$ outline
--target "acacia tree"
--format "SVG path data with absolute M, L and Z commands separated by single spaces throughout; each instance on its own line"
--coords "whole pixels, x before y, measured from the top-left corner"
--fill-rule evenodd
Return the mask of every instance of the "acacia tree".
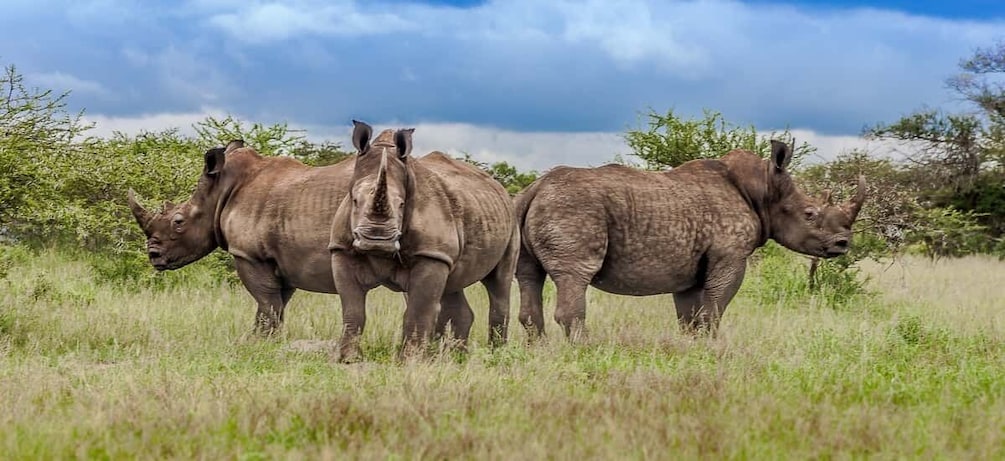
M 528 186 L 538 178 L 539 173 L 533 170 L 525 172 L 519 171 L 516 167 L 511 165 L 504 161 L 490 164 L 476 160 L 466 151 L 459 159 L 471 164 L 479 168 L 488 173 L 502 185 L 506 188 L 510 195 L 515 195 Z
M 753 126 L 739 126 L 726 121 L 718 111 L 705 110 L 703 118 L 696 119 L 685 119 L 677 116 L 671 108 L 665 115 L 652 110 L 646 115 L 647 121 L 646 127 L 627 131 L 624 137 L 632 151 L 631 155 L 643 161 L 641 167 L 652 170 L 658 170 L 676 167 L 690 160 L 721 157 L 732 149 L 748 149 L 765 158 L 770 154 L 770 139 L 776 139 L 791 143 L 796 143 L 788 128 L 780 133 L 773 132 L 767 135 L 760 134 Z M 795 146 L 792 167 L 797 167 L 801 159 L 817 150 L 806 143 Z
M 969 112 L 955 114 L 926 109 L 908 115 L 890 124 L 878 124 L 865 130 L 866 137 L 897 142 L 898 150 L 907 163 L 906 168 L 913 180 L 923 188 L 919 191 L 919 199 L 928 208 L 952 208 L 961 211 L 963 215 L 951 214 L 966 220 L 973 218 L 979 221 L 980 226 L 967 226 L 971 230 L 984 228 L 989 238 L 1002 238 L 1005 234 L 1005 82 L 1005 41 L 1001 41 L 991 47 L 976 49 L 971 57 L 959 61 L 961 73 L 946 80 L 949 87 L 973 107 Z M 947 216 L 941 211 L 925 214 L 935 217 Z M 955 222 L 937 219 L 932 222 Z
M 66 110 L 66 102 L 69 92 L 57 94 L 50 90 L 30 89 L 25 86 L 22 75 L 18 73 L 13 64 L 5 68 L 0 78 L 0 234 L 19 239 L 26 228 L 39 221 L 41 214 L 34 211 L 47 211 L 56 199 L 54 170 L 59 168 L 59 159 L 72 149 L 74 139 L 90 127 L 81 121 L 82 113 L 71 113 Z

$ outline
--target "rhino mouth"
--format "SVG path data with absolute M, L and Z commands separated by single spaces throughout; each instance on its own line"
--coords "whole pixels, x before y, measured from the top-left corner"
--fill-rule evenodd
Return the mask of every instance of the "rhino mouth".
M 850 244 L 849 238 L 838 238 L 829 244 L 822 252 L 822 256 L 826 258 L 835 258 L 847 254 Z
M 377 234 L 358 230 L 353 232 L 354 237 L 353 246 L 358 251 L 372 252 L 395 253 L 400 250 L 400 232 L 396 230 L 387 234 Z

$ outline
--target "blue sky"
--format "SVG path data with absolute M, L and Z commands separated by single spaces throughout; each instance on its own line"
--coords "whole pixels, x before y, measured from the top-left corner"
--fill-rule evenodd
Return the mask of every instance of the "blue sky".
M 1005 2 L 979 1 L 701 1 L 440 1 L 200 0 L 157 2 L 134 0 L 6 0 L 0 20 L 0 64 L 15 64 L 33 86 L 74 90 L 69 102 L 97 123 L 99 131 L 151 129 L 188 124 L 207 114 L 231 113 L 249 121 L 284 122 L 307 129 L 312 137 L 346 139 L 352 117 L 387 126 L 417 126 L 416 147 L 470 152 L 487 160 L 510 160 L 519 165 L 541 169 L 557 163 L 598 164 L 625 150 L 617 134 L 637 125 L 639 113 L 651 107 L 661 111 L 671 108 L 684 115 L 699 115 L 702 107 L 722 111 L 727 119 L 768 131 L 788 126 L 803 131 L 825 151 L 854 146 L 864 125 L 890 120 L 923 106 L 954 108 L 960 106 L 942 82 L 973 49 L 1005 38 Z

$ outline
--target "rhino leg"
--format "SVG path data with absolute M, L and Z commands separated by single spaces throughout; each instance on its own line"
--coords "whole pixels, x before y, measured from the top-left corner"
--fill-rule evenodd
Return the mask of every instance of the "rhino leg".
M 723 261 L 710 266 L 705 286 L 705 305 L 710 306 L 708 323 L 714 336 L 717 332 L 722 315 L 739 289 L 745 276 L 746 260 L 736 261 Z
M 673 294 L 680 329 L 687 333 L 694 333 L 701 329 L 704 325 L 699 325 L 699 318 L 698 313 L 701 311 L 702 301 L 704 297 L 704 288 L 700 285 L 687 290 Z
M 705 280 L 699 281 L 699 285 L 682 292 L 674 293 L 674 297 L 680 328 L 687 333 L 708 332 L 715 336 L 723 313 L 726 307 L 738 291 L 744 277 L 746 264 L 745 260 L 737 262 L 727 262 L 723 261 L 709 265 Z
M 423 354 L 433 332 L 440 308 L 440 302 L 449 273 L 449 268 L 444 262 L 428 258 L 419 257 L 409 272 L 408 292 L 403 322 L 403 343 L 400 356 L 406 358 Z
M 520 309 L 518 319 L 527 331 L 528 341 L 533 341 L 544 335 L 543 294 L 546 273 L 539 261 L 524 248 L 521 248 L 516 269 L 516 275 L 520 292 Z
M 585 324 L 586 310 L 586 291 L 589 279 L 584 280 L 580 277 L 570 276 L 553 276 L 557 292 L 557 302 L 554 316 L 556 321 L 563 327 L 568 339 L 573 342 L 580 342 L 586 339 L 587 332 Z
M 520 237 L 518 229 L 514 227 L 510 242 L 503 256 L 495 268 L 481 281 L 488 294 L 489 300 L 488 325 L 488 336 L 491 346 L 497 347 L 505 344 L 507 340 L 510 311 L 510 300 L 513 280 L 518 261 L 520 246 Z
M 365 303 L 367 290 L 355 277 L 355 271 L 350 269 L 355 265 L 351 257 L 343 252 L 332 252 L 332 262 L 334 279 L 342 307 L 343 329 L 338 345 L 339 355 L 338 360 L 343 363 L 349 363 L 359 361 L 362 357 L 360 345 L 360 340 L 366 321 Z
M 474 316 L 473 312 L 463 292 L 463 291 L 445 294 L 441 299 L 441 308 L 437 318 L 437 322 L 435 334 L 437 338 L 445 338 L 447 331 L 447 325 L 450 324 L 453 337 L 457 342 L 461 349 L 465 348 Z
M 271 335 L 278 331 L 282 324 L 284 309 L 294 290 L 292 287 L 285 286 L 282 280 L 275 276 L 275 271 L 272 265 L 247 260 L 240 258 L 235 258 L 235 267 L 240 279 L 257 303 L 255 326 L 256 331 L 263 335 Z

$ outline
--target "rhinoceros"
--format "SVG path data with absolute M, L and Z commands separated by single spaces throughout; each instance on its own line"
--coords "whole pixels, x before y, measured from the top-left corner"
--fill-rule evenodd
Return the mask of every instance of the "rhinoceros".
M 210 149 L 206 152 L 204 169 L 191 199 L 181 204 L 165 203 L 161 212 L 147 211 L 129 190 L 128 203 L 135 218 L 146 235 L 149 260 L 157 270 L 177 269 L 200 259 L 219 247 L 233 254 L 237 272 L 244 285 L 257 302 L 256 329 L 262 334 L 272 334 L 282 325 L 286 305 L 297 288 L 315 292 L 334 293 L 328 244 L 331 218 L 347 192 L 354 164 L 348 159 L 332 166 L 310 167 L 288 157 L 263 157 L 240 141 L 232 141 L 227 147 Z
M 546 275 L 552 277 L 558 293 L 554 317 L 571 340 L 585 335 L 586 291 L 588 285 L 609 293 L 640 296 L 673 293 L 679 326 L 686 331 L 717 331 L 721 315 L 743 281 L 747 258 L 770 238 L 798 253 L 829 259 L 846 253 L 851 243 L 851 228 L 865 199 L 865 179 L 861 176 L 855 196 L 846 204 L 834 205 L 803 195 L 787 171 L 793 150 L 785 142 L 771 141 L 771 159 L 763 159 L 748 150 L 732 150 L 719 160 L 694 160 L 665 172 L 648 172 L 620 165 L 585 168 L 557 167 L 541 177 L 516 198 L 517 217 L 523 238 L 516 275 L 521 293 L 519 319 L 533 339 L 544 332 L 542 290 Z
M 352 141 L 358 152 L 348 193 L 332 220 L 330 245 L 332 272 L 342 304 L 344 327 L 339 343 L 340 360 L 346 362 L 360 359 L 359 338 L 365 326 L 365 296 L 369 290 L 381 285 L 405 293 L 406 302 L 400 358 L 413 356 L 420 352 L 433 335 L 442 336 L 449 324 L 461 349 L 465 347 L 474 314 L 463 295 L 464 288 L 480 280 L 489 295 L 489 338 L 492 345 L 504 343 L 507 336 L 511 288 L 519 246 L 519 231 L 515 223 L 513 203 L 505 189 L 488 174 L 475 167 L 435 151 L 419 158 L 411 157 L 413 129 L 383 130 L 371 143 L 372 127 L 355 119 Z

